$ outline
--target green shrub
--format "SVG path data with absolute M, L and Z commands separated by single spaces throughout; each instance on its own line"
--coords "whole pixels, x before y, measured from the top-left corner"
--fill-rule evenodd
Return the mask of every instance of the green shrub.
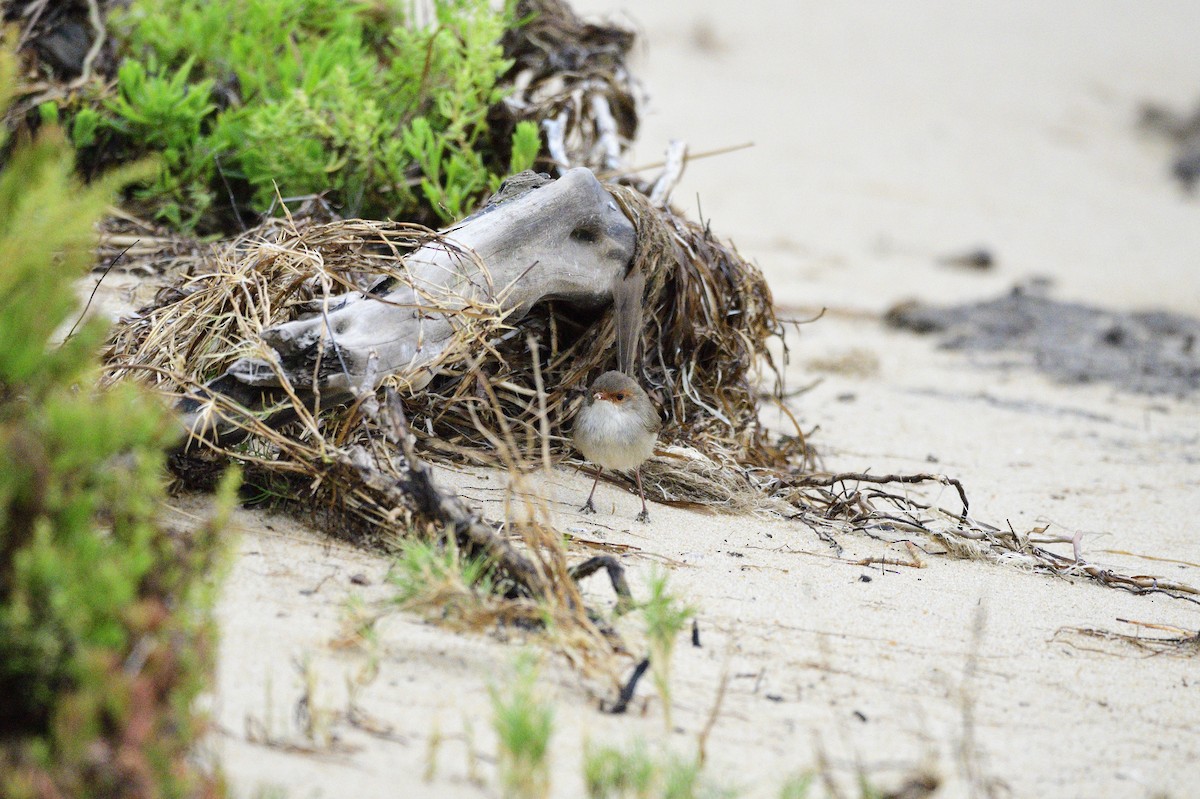
M 97 393 L 97 350 L 106 326 L 100 321 L 85 323 L 59 347 L 50 342 L 79 312 L 73 285 L 92 265 L 95 223 L 121 185 L 150 171 L 143 164 L 80 187 L 74 177 L 74 161 L 61 130 L 48 126 L 33 143 L 17 147 L 0 177 L 0 464 L 0 665 L 0 797 L 220 796 L 220 783 L 190 766 L 189 750 L 202 728 L 191 701 L 203 687 L 210 659 L 212 586 L 206 579 L 220 550 L 215 522 L 186 538 L 168 531 L 156 521 L 163 497 L 163 449 L 178 433 L 157 401 L 131 386 Z M 10 90 L 13 60 L 7 51 L 0 52 L 0 93 Z
M 528 169 L 539 147 L 536 125 L 518 125 L 513 144 L 493 153 L 487 122 L 488 111 L 503 96 L 497 81 L 512 64 L 503 57 L 499 38 L 514 21 L 509 11 L 492 11 L 487 0 L 435 0 L 436 24 L 421 28 L 401 17 L 400 4 L 356 3 L 343 0 L 133 0 L 126 11 L 113 14 L 112 28 L 126 50 L 114 96 L 78 110 L 70 123 L 73 140 L 95 159 L 124 160 L 153 152 L 161 157 L 161 170 L 135 194 L 156 216 L 178 227 L 228 228 L 230 200 L 262 213 L 283 198 L 323 193 L 345 214 L 445 222 L 462 216 L 510 170 Z

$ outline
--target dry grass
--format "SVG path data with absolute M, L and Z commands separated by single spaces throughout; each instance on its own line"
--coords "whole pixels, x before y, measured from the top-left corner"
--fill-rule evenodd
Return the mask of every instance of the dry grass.
M 1194 657 L 1200 654 L 1200 631 L 1184 629 L 1172 626 L 1139 621 L 1116 619 L 1121 622 L 1134 626 L 1137 631 L 1133 634 L 1088 627 L 1064 627 L 1057 630 L 1050 640 L 1078 649 L 1116 656 L 1131 656 L 1153 657 L 1164 655 L 1180 657 Z M 1155 632 L 1168 633 L 1156 636 Z

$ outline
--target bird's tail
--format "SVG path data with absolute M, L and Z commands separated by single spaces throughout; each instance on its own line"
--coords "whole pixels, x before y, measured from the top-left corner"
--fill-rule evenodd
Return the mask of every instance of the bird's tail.
M 636 379 L 634 370 L 643 322 L 644 303 L 645 275 L 640 269 L 632 269 L 628 274 L 616 277 L 613 289 L 614 311 L 618 357 L 618 368 L 625 374 Z

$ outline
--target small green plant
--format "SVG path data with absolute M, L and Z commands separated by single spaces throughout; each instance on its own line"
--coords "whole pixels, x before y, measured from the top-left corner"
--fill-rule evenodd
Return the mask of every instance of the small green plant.
M 117 96 L 105 103 L 102 112 L 93 111 L 75 116 L 72 125 L 72 138 L 77 143 L 93 144 L 105 129 L 117 134 L 120 140 L 137 143 L 137 151 L 158 153 L 162 163 L 154 180 L 137 192 L 137 196 L 149 200 L 159 200 L 157 215 L 177 227 L 191 226 L 208 211 L 214 199 L 212 192 L 205 190 L 204 184 L 211 176 L 211 157 L 202 139 L 203 127 L 217 109 L 211 101 L 212 80 L 189 82 L 195 60 L 190 58 L 172 73 L 159 68 L 155 57 L 151 56 L 147 64 L 131 59 L 124 62 L 118 71 Z
M 669 760 L 665 769 L 663 781 L 662 799 L 699 799 L 703 796 L 713 796 L 717 792 L 702 782 L 700 765 L 696 760 L 675 757 Z
M 802 774 L 788 778 L 780 789 L 780 799 L 807 799 L 810 793 L 814 780 L 814 774 L 806 772 Z
M 488 112 L 503 96 L 498 80 L 511 66 L 498 43 L 506 29 L 516 24 L 510 8 L 495 10 L 487 0 L 434 0 L 435 22 L 423 27 L 405 17 L 400 3 L 353 3 L 342 0 L 133 0 L 125 10 L 111 13 L 114 38 L 124 43 L 124 56 L 112 96 L 99 95 L 69 109 L 71 138 L 98 164 L 156 152 L 162 165 L 156 176 L 136 192 L 135 198 L 161 219 L 179 228 L 228 229 L 247 207 L 260 213 L 276 207 L 278 198 L 324 194 L 343 214 L 443 222 L 463 216 L 510 171 L 529 169 L 541 146 L 534 123 L 519 124 L 507 146 L 489 136 Z
M 549 796 L 550 786 L 548 762 L 548 750 L 553 728 L 553 708 L 539 696 L 536 687 L 538 672 L 535 659 L 528 653 L 523 653 L 516 661 L 513 679 L 503 691 L 495 687 L 490 690 L 493 713 L 492 724 L 499 740 L 498 767 L 504 796 L 510 799 L 544 799 Z
M 368 607 L 361 596 L 355 593 L 348 596 L 343 606 L 342 631 L 336 644 L 338 648 L 356 648 L 365 656 L 359 667 L 346 677 L 346 687 L 350 706 L 352 710 L 358 707 L 358 698 L 362 689 L 372 683 L 379 674 L 382 648 L 376 624 L 380 616 L 378 612 Z
M 663 703 L 664 723 L 668 733 L 673 728 L 671 717 L 671 661 L 676 640 L 690 618 L 695 615 L 695 609 L 680 602 L 678 598 L 668 592 L 667 586 L 668 578 L 665 572 L 657 570 L 651 574 L 649 582 L 650 595 L 648 600 L 640 605 L 649 651 L 652 679 Z
M 540 135 L 536 123 L 526 120 L 518 123 L 514 129 L 510 162 L 508 172 L 510 176 L 533 168 L 541 147 Z
M 95 243 L 94 226 L 121 185 L 149 173 L 145 165 L 131 167 L 81 186 L 74 177 L 74 158 L 63 131 L 50 125 L 31 143 L 16 147 L 0 177 L 0 464 L 0 697 L 0 796 L 215 797 L 224 794 L 220 781 L 195 769 L 190 750 L 205 726 L 191 704 L 205 686 L 213 645 L 211 610 L 221 552 L 221 514 L 232 506 L 236 493 L 235 475 L 222 482 L 215 520 L 186 535 L 165 527 L 158 518 L 164 497 L 164 450 L 180 432 L 156 400 L 132 385 L 97 392 L 98 349 L 107 328 L 102 320 L 84 321 L 62 344 L 52 344 L 80 313 L 73 285 L 91 267 Z M 14 73 L 11 51 L 0 48 L 0 110 L 6 107 Z
M 670 753 L 656 758 L 649 753 L 644 741 L 638 739 L 626 750 L 616 747 L 585 747 L 584 766 L 585 787 L 589 799 L 694 799 L 736 796 L 735 792 L 723 790 L 704 777 L 699 762 L 693 758 L 684 758 Z
M 394 564 L 390 578 L 397 591 L 395 602 L 404 609 L 436 613 L 444 620 L 469 624 L 476 617 L 484 617 L 494 600 L 491 570 L 485 559 L 463 557 L 450 535 L 446 543 L 416 539 L 406 542 L 400 556 Z
M 584 762 L 584 773 L 585 785 L 589 799 L 623 799 L 630 796 L 639 799 L 649 799 L 658 774 L 658 766 L 651 757 L 644 742 L 638 739 L 627 752 L 611 746 L 597 747 L 585 745 Z

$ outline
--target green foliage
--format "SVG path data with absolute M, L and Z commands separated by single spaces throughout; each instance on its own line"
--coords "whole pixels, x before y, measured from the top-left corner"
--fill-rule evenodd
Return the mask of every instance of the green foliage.
M 548 796 L 550 787 L 547 755 L 553 728 L 553 708 L 539 697 L 536 688 L 538 673 L 535 659 L 525 652 L 516 662 L 513 679 L 503 692 L 495 687 L 491 689 L 493 713 L 493 727 L 499 739 L 498 763 L 504 796 L 510 799 L 540 799 Z
M 727 797 L 736 796 L 735 792 L 722 790 L 704 778 L 698 761 L 669 754 L 656 758 L 649 754 L 644 741 L 637 740 L 626 752 L 617 747 L 587 747 L 585 751 L 584 768 L 585 785 L 589 799 L 691 799 Z
M 780 799 L 807 799 L 810 793 L 814 780 L 814 775 L 808 772 L 789 778 L 780 789 Z
M 696 761 L 675 758 L 668 763 L 663 779 L 664 785 L 662 795 L 663 799 L 697 799 L 702 796 L 710 795 L 714 792 L 704 790 L 704 786 L 701 779 L 700 768 Z
M 584 773 L 585 785 L 589 799 L 614 799 L 630 797 L 638 799 L 650 799 L 660 768 L 648 752 L 644 741 L 638 739 L 629 751 L 623 751 L 616 747 L 600 747 L 586 746 L 584 756 Z
M 153 170 L 145 165 L 128 168 L 81 187 L 74 178 L 74 162 L 62 130 L 47 127 L 35 142 L 16 148 L 0 177 L 0 463 L 0 673 L 4 710 L 0 720 L 0 796 L 219 796 L 220 784 L 197 774 L 187 757 L 201 725 L 190 704 L 203 687 L 212 640 L 209 617 L 213 589 L 205 579 L 220 551 L 216 522 L 185 539 L 164 529 L 157 521 L 163 495 L 163 452 L 178 433 L 157 402 L 132 386 L 96 393 L 97 349 L 106 329 L 103 321 L 86 322 L 60 346 L 51 342 L 78 313 L 73 284 L 93 263 L 94 225 L 120 186 Z M 0 52 L 0 93 L 7 90 L 12 56 Z M 235 485 L 228 480 L 222 491 L 228 505 Z
M 664 707 L 664 722 L 668 731 L 672 729 L 671 716 L 671 695 L 670 688 L 671 662 L 676 639 L 687 623 L 695 614 L 694 608 L 684 605 L 667 590 L 667 574 L 657 569 L 649 579 L 650 598 L 640 605 L 649 649 L 652 677 Z
M 418 540 L 408 541 L 393 567 L 390 578 L 397 591 L 395 602 L 405 609 L 434 611 L 444 619 L 468 622 L 477 614 L 486 615 L 486 606 L 495 601 L 491 573 L 488 563 L 483 559 L 463 557 L 450 536 L 447 544 Z
M 152 58 L 149 69 L 137 60 L 125 60 L 118 72 L 119 95 L 105 105 L 117 117 L 111 124 L 127 136 L 143 142 L 150 147 L 168 152 L 185 151 L 195 146 L 200 137 L 203 121 L 216 109 L 210 100 L 212 81 L 189 84 L 189 77 L 195 60 L 189 59 L 170 77 L 160 74 Z
M 124 12 L 113 13 L 113 28 L 127 46 L 114 97 L 76 113 L 70 126 L 75 143 L 97 156 L 125 158 L 155 152 L 161 157 L 161 172 L 136 194 L 161 218 L 179 227 L 219 228 L 229 210 L 229 194 L 259 212 L 272 208 L 278 198 L 324 193 L 346 214 L 445 222 L 463 215 L 513 167 L 529 168 L 540 145 L 535 125 L 519 126 L 508 152 L 491 152 L 487 112 L 503 95 L 496 82 L 512 64 L 501 56 L 500 37 L 514 21 L 509 11 L 494 11 L 487 0 L 435 0 L 436 24 L 422 28 L 402 18 L 401 4 L 361 3 L 342 0 L 134 0 Z
M 533 168 L 536 158 L 540 151 L 541 143 L 537 126 L 533 121 L 525 120 L 518 123 L 513 133 L 511 157 L 509 167 L 509 174 L 513 175 Z
M 210 99 L 212 81 L 188 83 L 194 61 L 190 59 L 171 75 L 162 74 L 152 57 L 148 67 L 135 60 L 126 60 L 118 71 L 118 95 L 104 105 L 106 113 L 93 119 L 76 117 L 72 125 L 73 140 L 95 140 L 97 132 L 106 129 L 117 133 L 122 141 L 137 142 L 139 151 L 160 153 L 162 166 L 154 180 L 136 194 L 144 199 L 164 198 L 157 210 L 158 216 L 178 227 L 192 224 L 211 207 L 214 196 L 203 188 L 210 169 L 206 162 L 202 131 L 206 121 L 216 110 Z
M 71 136 L 72 144 L 77 148 L 91 147 L 96 141 L 97 135 L 101 120 L 99 113 L 90 108 L 82 108 L 74 117 L 71 128 Z

